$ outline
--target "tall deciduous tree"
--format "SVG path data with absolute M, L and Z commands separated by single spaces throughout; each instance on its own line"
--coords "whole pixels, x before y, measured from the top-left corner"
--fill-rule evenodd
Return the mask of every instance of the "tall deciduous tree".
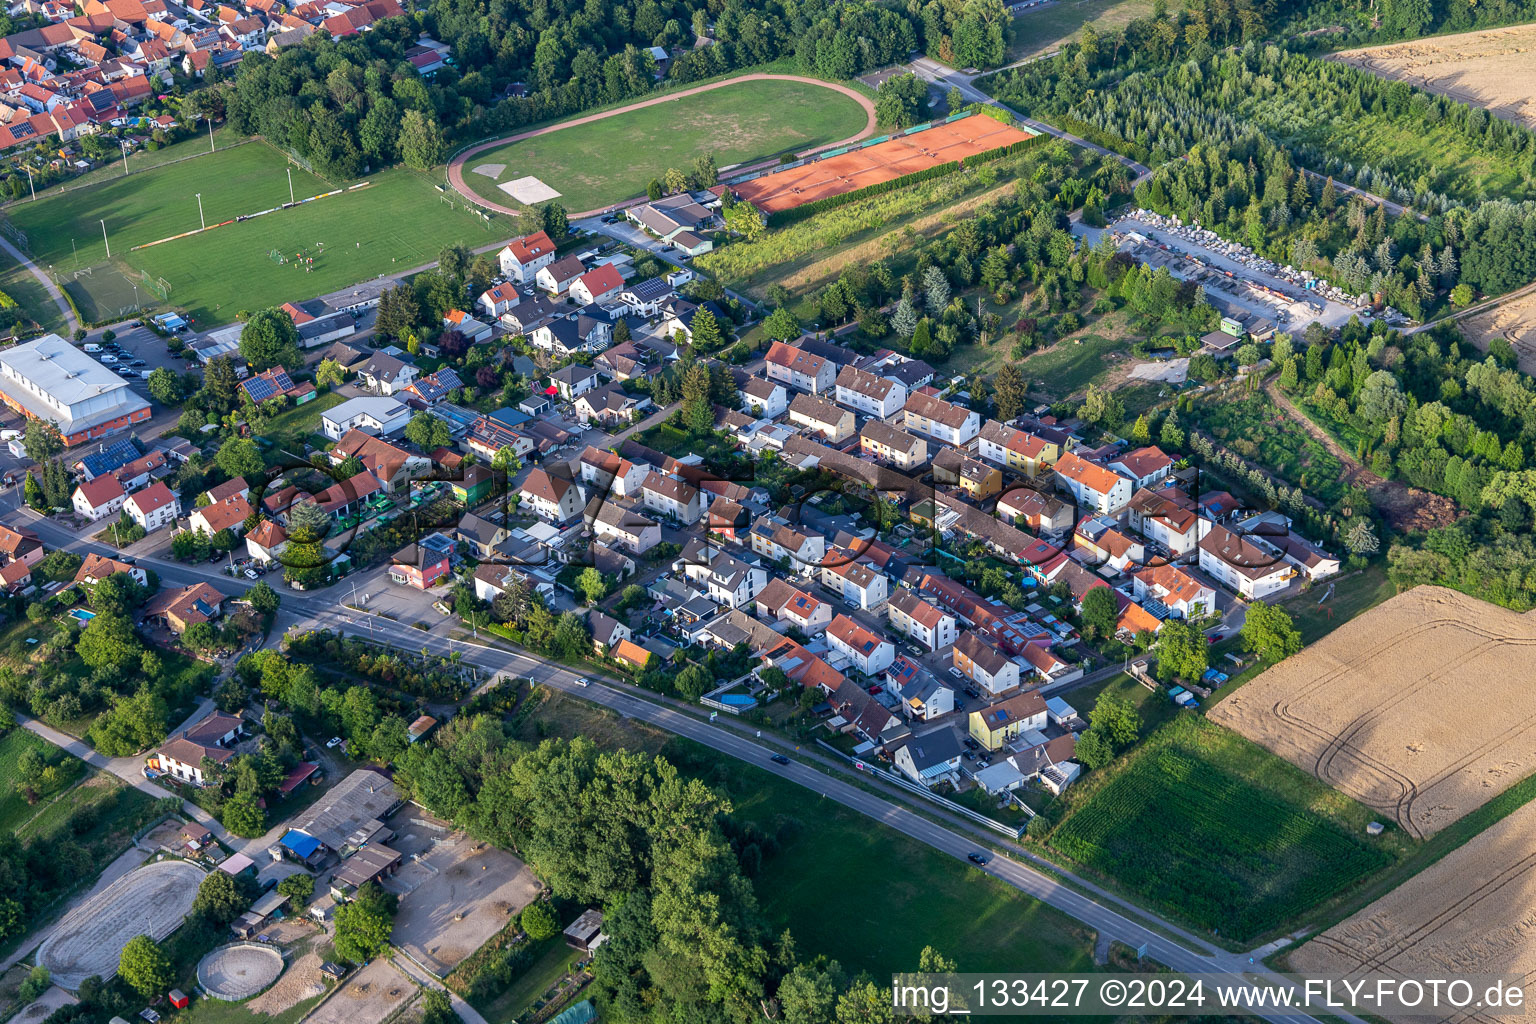
M 279 365 L 299 367 L 302 363 L 299 334 L 291 316 L 284 310 L 277 308 L 266 308 L 253 314 L 242 329 L 239 342 L 241 355 L 251 366 L 253 370 L 260 371 Z

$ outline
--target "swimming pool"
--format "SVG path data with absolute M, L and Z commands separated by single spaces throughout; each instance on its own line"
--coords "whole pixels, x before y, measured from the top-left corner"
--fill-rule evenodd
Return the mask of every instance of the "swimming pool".
M 757 702 L 753 697 L 742 694 L 724 694 L 718 698 L 721 703 L 734 707 L 751 707 L 756 706 Z
M 89 610 L 76 608 L 70 611 L 69 615 L 74 618 L 83 625 L 94 619 L 95 613 Z

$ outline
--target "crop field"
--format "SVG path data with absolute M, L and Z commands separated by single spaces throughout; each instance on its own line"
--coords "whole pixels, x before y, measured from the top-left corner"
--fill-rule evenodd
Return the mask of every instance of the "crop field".
M 1526 25 L 1426 38 L 1384 46 L 1342 51 L 1333 58 L 1385 77 L 1397 79 L 1468 104 L 1484 108 L 1505 119 L 1536 128 L 1536 75 L 1532 74 L 1531 53 L 1536 44 L 1536 25 Z
M 1067 792 L 1067 817 L 1048 835 L 1047 843 L 1070 860 L 1116 883 L 1153 907 L 1239 942 L 1266 934 L 1392 863 L 1393 854 L 1365 843 L 1362 833 L 1369 812 L 1240 738 L 1185 713 L 1155 731 L 1125 757 Z
M 1121 29 L 1132 20 L 1150 15 L 1154 6 L 1152 0 L 1063 0 L 1046 7 L 1027 10 L 1014 17 L 1009 28 L 1007 62 L 1054 51 L 1076 37 L 1084 27 L 1090 26 L 1101 34 L 1107 30 Z
M 1536 977 L 1536 945 L 1530 938 L 1536 915 L 1536 854 L 1529 839 L 1536 830 L 1536 803 L 1531 801 L 1384 896 L 1289 954 L 1289 968 L 1299 972 L 1357 975 L 1367 974 L 1406 977 L 1437 977 L 1469 973 L 1520 977 L 1526 980 L 1526 1002 L 1536 996 L 1530 981 Z M 1459 1022 L 1516 1022 L 1524 1017 L 1483 1010 L 1455 1017 Z
M 786 151 L 801 151 L 858 135 L 873 120 L 855 99 L 825 86 L 799 81 L 761 80 L 733 84 L 562 128 L 492 149 L 476 152 L 466 160 L 464 182 L 479 196 L 496 204 L 511 204 L 512 198 L 497 185 L 533 175 L 560 194 L 559 202 L 573 213 L 595 210 L 645 193 L 647 183 L 672 168 L 687 171 L 699 156 L 713 155 L 718 168 L 759 160 Z M 476 172 L 476 167 L 500 167 L 495 177 Z
M 292 170 L 293 194 L 301 200 L 339 187 L 288 164 L 285 157 L 258 141 L 10 208 L 10 222 L 24 234 L 30 256 L 65 282 L 87 319 L 101 319 L 136 301 L 147 306 L 171 305 L 188 311 L 197 320 L 215 322 L 232 319 L 236 311 L 312 297 L 382 273 L 401 271 L 433 260 L 443 245 L 458 241 L 476 247 L 493 240 L 488 227 L 455 196 L 451 210 L 429 179 L 398 167 L 370 177 L 368 187 L 132 252 L 131 247 L 200 227 L 197 193 L 202 192 L 203 216 L 209 226 L 289 201 L 288 170 Z M 171 286 L 167 302 L 123 275 L 123 269 L 164 279 Z M 316 258 L 309 273 L 290 257 L 301 251 Z M 274 249 L 291 259 L 280 265 L 269 256 Z
M 1531 654 L 1536 644 L 1536 620 L 1445 588 L 1422 586 L 1393 597 L 1272 668 L 1216 707 L 1210 716 L 1395 821 L 1416 839 L 1432 835 L 1536 771 L 1536 689 L 1530 685 Z M 1476 728 L 1449 710 L 1465 704 L 1468 694 L 1478 694 Z

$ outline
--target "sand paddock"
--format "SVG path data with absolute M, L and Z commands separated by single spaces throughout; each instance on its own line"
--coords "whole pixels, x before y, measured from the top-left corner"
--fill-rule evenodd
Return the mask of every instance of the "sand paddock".
M 846 153 L 769 174 L 731 186 L 736 195 L 766 213 L 785 210 L 1017 143 L 1032 137 L 1032 133 L 999 122 L 988 116 L 974 115 L 955 122 L 940 125 Z
M 211 951 L 199 962 L 196 973 L 200 985 L 211 998 L 235 1002 L 251 998 L 273 984 L 282 973 L 284 966 L 282 953 L 276 947 L 255 943 L 235 943 Z
M 418 988 L 387 957 L 380 957 L 348 977 L 332 997 L 326 1000 L 305 1018 L 305 1024 L 354 1024 L 384 1021 L 417 996 Z
M 1396 820 L 1410 835 L 1421 839 L 1442 829 L 1536 770 L 1536 689 L 1531 668 L 1536 651 L 1536 616 L 1512 612 L 1445 588 L 1423 586 L 1395 596 L 1274 667 L 1215 706 L 1211 719 L 1240 733 L 1352 797 Z
M 1442 36 L 1365 49 L 1341 51 L 1334 58 L 1382 76 L 1401 80 L 1438 94 L 1487 109 L 1500 116 L 1536 129 L 1536 24 Z
M 1377 901 L 1295 950 L 1288 959 L 1292 970 L 1317 974 L 1364 974 L 1427 978 L 1472 974 L 1518 975 L 1527 979 L 1526 1002 L 1536 997 L 1529 980 L 1536 976 L 1536 851 L 1529 839 L 1536 830 L 1536 804 L 1529 803 Z M 1517 1021 L 1525 1018 L 1482 1012 L 1456 1016 L 1457 1021 Z
M 1527 374 L 1536 375 L 1536 292 L 1502 303 L 1484 312 L 1470 317 L 1462 322 L 1463 333 L 1485 353 L 1492 338 L 1501 337 L 1509 341 L 1517 354 L 1519 370 Z
M 130 939 L 144 933 L 159 941 L 175 931 L 190 910 L 205 872 L 187 861 L 168 859 L 137 868 L 70 912 L 43 942 L 38 951 L 38 963 L 48 968 L 56 985 L 75 990 L 88 976 L 97 975 L 107 980 L 116 974 L 120 953 Z
M 306 952 L 292 963 L 273 986 L 244 1005 L 253 1013 L 275 1015 L 283 1012 L 303 1001 L 323 994 L 327 988 L 320 970 L 323 961 L 316 952 Z

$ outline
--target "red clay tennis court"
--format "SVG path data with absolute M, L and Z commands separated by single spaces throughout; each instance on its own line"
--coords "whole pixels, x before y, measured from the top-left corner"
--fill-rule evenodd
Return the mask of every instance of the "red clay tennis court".
M 777 172 L 731 186 L 736 195 L 767 214 L 785 210 L 1010 145 L 1031 138 L 1034 133 L 1023 131 L 986 116 L 974 115 L 850 152 Z

